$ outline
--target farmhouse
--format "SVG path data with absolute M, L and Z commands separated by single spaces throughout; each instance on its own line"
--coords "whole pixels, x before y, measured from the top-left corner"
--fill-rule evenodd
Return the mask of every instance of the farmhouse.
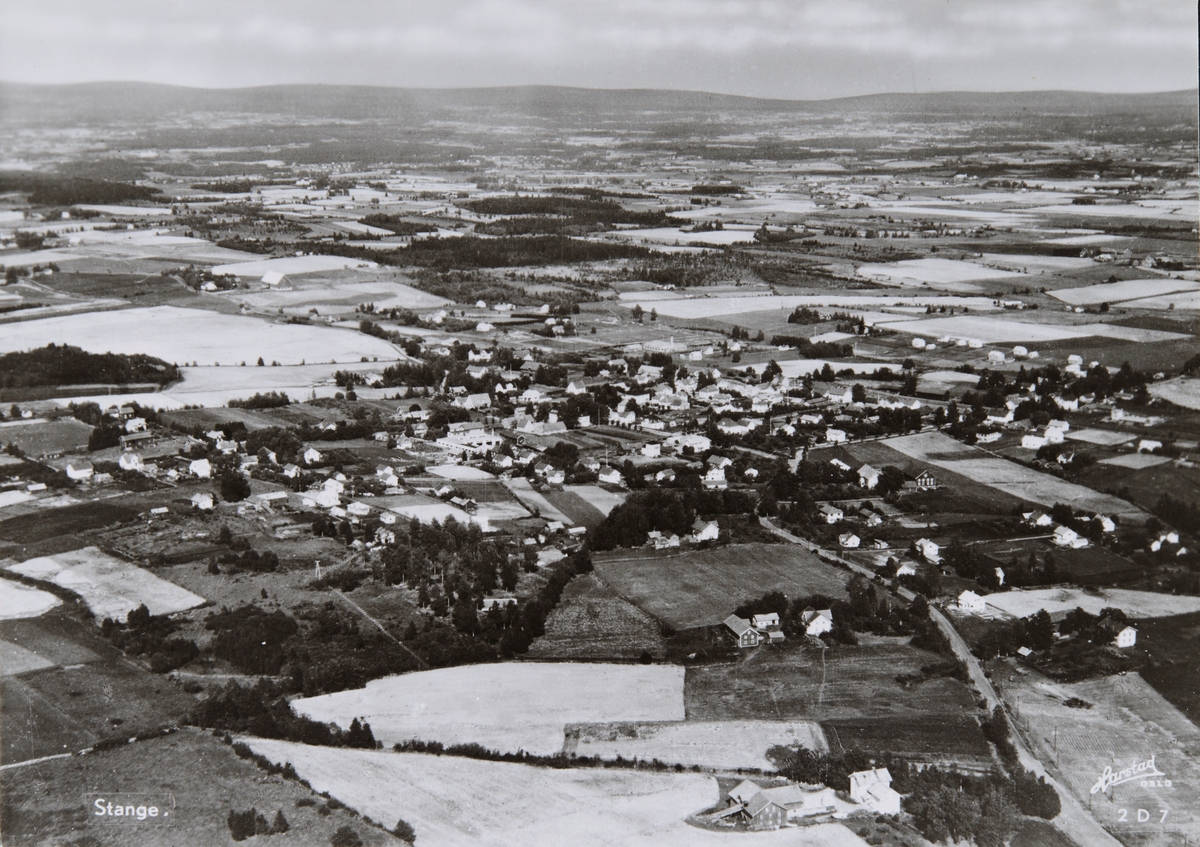
M 762 639 L 762 634 L 752 627 L 751 622 L 736 615 L 731 615 L 724 620 L 723 624 L 733 635 L 739 648 L 750 648 L 759 646 Z
M 120 455 L 118 462 L 121 469 L 126 470 L 139 472 L 143 470 L 144 464 L 142 458 L 139 454 L 132 452 L 125 452 Z
M 712 817 L 727 817 L 734 813 L 744 817 L 753 829 L 772 829 L 781 827 L 784 821 L 830 813 L 835 809 L 835 792 L 829 787 L 813 785 L 791 784 L 765 789 L 747 779 L 730 790 L 728 797 L 729 808 Z M 784 812 L 782 821 L 777 811 L 773 811 L 772 807 L 782 808 Z
M 1126 626 L 1117 633 L 1113 643 L 1119 648 L 1127 648 L 1132 647 L 1136 644 L 1137 634 L 1137 629 L 1131 626 Z
M 1073 549 L 1079 549 L 1088 546 L 1088 539 L 1079 536 L 1073 529 L 1064 526 L 1060 526 L 1055 528 L 1052 539 L 1055 544 L 1061 547 L 1070 547 Z
M 305 450 L 302 456 L 304 462 L 310 465 L 319 463 L 322 459 L 322 454 L 315 448 L 310 447 Z
M 205 492 L 200 492 L 195 494 L 191 497 L 191 501 L 194 507 L 205 511 L 214 509 L 214 500 L 212 494 Z
M 868 489 L 874 489 L 877 485 L 879 481 L 880 471 L 867 464 L 863 464 L 858 470 L 858 474 L 860 487 Z
M 697 543 L 705 541 L 716 540 L 719 536 L 719 526 L 717 521 L 706 521 L 698 517 L 692 526 L 692 539 Z
M 189 473 L 199 478 L 210 478 L 212 474 L 212 467 L 208 459 L 202 458 L 190 462 L 189 467 Z
M 839 522 L 844 518 L 844 514 L 843 510 L 830 504 L 823 504 L 819 510 L 827 524 L 833 524 Z
M 891 788 L 892 777 L 886 767 L 850 773 L 850 797 L 854 802 L 867 806 L 878 814 L 899 814 L 901 795 Z
M 608 484 L 618 486 L 623 485 L 623 478 L 617 469 L 610 467 L 606 467 L 599 472 L 598 477 L 599 481 Z
M 940 548 L 938 544 L 928 539 L 922 538 L 915 542 L 916 549 L 923 558 L 930 562 L 935 564 L 940 562 Z
M 833 621 L 832 610 L 816 610 L 808 607 L 801 615 L 801 621 L 805 628 L 805 634 L 816 637 L 831 631 L 833 627 Z
M 65 472 L 68 478 L 75 481 L 84 481 L 92 478 L 94 474 L 94 469 L 92 465 L 89 461 L 76 459 L 68 462 L 65 469 Z
M 861 543 L 861 539 L 856 535 L 852 533 L 846 533 L 839 536 L 839 543 L 841 547 L 848 549 L 855 549 L 859 547 Z
M 958 596 L 958 607 L 960 611 L 973 614 L 979 614 L 985 611 L 986 604 L 982 597 L 970 590 L 965 590 Z
M 845 443 L 847 440 L 847 435 L 845 431 L 834 428 L 826 428 L 826 442 L 831 443 Z

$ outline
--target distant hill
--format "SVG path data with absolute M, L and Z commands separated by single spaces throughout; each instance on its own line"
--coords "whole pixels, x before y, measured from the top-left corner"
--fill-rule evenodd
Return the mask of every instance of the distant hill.
M 1082 115 L 1178 112 L 1196 114 L 1197 90 L 1141 94 L 1111 94 L 1065 91 L 1004 92 L 953 92 L 922 94 L 882 94 L 827 100 L 775 100 L 700 92 L 641 89 L 613 90 L 539 86 L 456 89 L 417 89 L 357 86 L 287 85 L 236 89 L 202 89 L 144 83 L 109 82 L 69 85 L 32 85 L 0 82 L 0 124 L 105 124 L 140 121 L 193 112 L 260 115 L 273 114 L 312 119 L 349 120 L 394 119 L 398 116 L 447 112 L 515 113 L 552 118 L 614 113 L 694 116 L 698 113 L 802 113 L 816 115 L 853 112 L 909 116 L 930 115 L 972 117 L 995 117 L 1029 115 Z

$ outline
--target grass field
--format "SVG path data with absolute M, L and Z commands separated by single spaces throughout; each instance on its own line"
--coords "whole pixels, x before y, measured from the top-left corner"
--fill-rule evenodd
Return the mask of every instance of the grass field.
M 1189 409 L 1200 410 L 1200 378 L 1189 378 L 1182 377 L 1153 383 L 1147 389 L 1151 395 L 1168 401 L 1178 406 Z
M 1113 303 L 1182 292 L 1190 292 L 1200 289 L 1200 284 L 1191 281 L 1157 278 L 1149 278 L 1097 284 L 1078 288 L 1060 289 L 1050 292 L 1050 296 L 1072 305 L 1092 305 L 1107 302 Z
M 1163 617 L 1200 612 L 1200 597 L 1182 596 L 1113 588 L 1088 591 L 1072 588 L 1053 588 L 1002 592 L 986 596 L 987 604 L 1014 617 L 1025 617 L 1043 609 L 1052 614 L 1072 610 L 1079 607 L 1095 615 L 1105 607 L 1120 608 L 1133 619 Z
M 612 760 L 619 756 L 628 759 L 634 758 L 714 768 L 755 768 L 772 771 L 775 767 L 765 756 L 771 746 L 800 746 L 825 753 L 829 748 L 820 725 L 812 722 L 744 721 L 689 722 L 677 723 L 596 724 L 567 727 L 567 751 Z
M 0 425 L 0 443 L 15 445 L 31 457 L 75 451 L 86 447 L 92 428 L 69 417 L 55 421 L 36 420 L 7 422 Z
M 929 432 L 886 439 L 883 444 L 911 457 L 968 478 L 980 486 L 994 489 L 1029 502 L 1048 507 L 1058 503 L 1070 503 L 1076 508 L 1117 516 L 1140 524 L 1147 515 L 1140 509 L 1126 501 L 993 456 L 978 448 L 967 446 L 940 432 Z
M 639 555 L 633 551 L 624 551 L 592 557 L 597 575 L 620 595 L 675 629 L 684 629 L 721 623 L 742 602 L 778 590 L 790 597 L 821 592 L 832 597 L 844 597 L 847 575 L 794 545 L 744 544 L 671 554 Z
M 421 847 L 456 847 L 460 845 L 511 845 L 515 847 L 556 847 L 567 842 L 578 847 L 620 844 L 632 847 L 691 847 L 796 844 L 799 832 L 787 829 L 760 833 L 716 833 L 687 826 L 684 818 L 716 803 L 720 796 L 716 779 L 696 774 L 663 774 L 606 769 L 552 770 L 521 765 L 421 755 L 304 746 L 288 742 L 251 739 L 251 748 L 276 762 L 290 761 L 303 779 L 365 815 L 389 825 L 401 817 L 413 826 Z M 862 847 L 865 843 L 837 823 L 805 828 L 803 842 L 811 847 Z
M 179 365 L 194 361 L 207 365 L 218 363 L 228 366 L 242 362 L 253 363 L 260 357 L 290 365 L 308 362 L 358 363 L 361 356 L 395 359 L 398 352 L 385 341 L 359 333 L 316 326 L 282 324 L 206 310 L 162 306 L 106 312 L 102 321 L 89 313 L 9 324 L 0 336 L 0 353 L 32 349 L 51 343 L 69 343 L 95 353 L 148 354 Z
M 18 657 L 25 667 L 5 672 L 0 682 L 0 758 L 5 764 L 81 749 L 103 738 L 121 737 L 180 720 L 196 702 L 163 677 L 149 673 L 127 660 L 99 636 L 95 628 L 79 620 L 65 605 L 35 618 L 0 621 L 0 640 L 9 646 L 4 649 L 5 659 Z
M 1200 613 L 1138 621 L 1138 650 L 1144 650 L 1152 659 L 1154 664 L 1143 667 L 1141 672 L 1144 679 L 1195 724 L 1200 725 L 1200 687 L 1195 684 L 1200 675 Z
M 894 678 L 899 674 L 918 674 L 922 666 L 941 660 L 934 654 L 900 643 L 882 643 L 869 646 L 838 646 L 825 650 L 815 647 L 764 648 L 739 654 L 737 661 L 687 667 L 685 699 L 688 720 L 830 720 L 896 717 L 910 719 L 973 716 L 976 708 L 967 686 L 950 678 L 940 678 L 904 688 Z M 827 735 L 830 745 L 837 747 L 835 738 Z
M 36 588 L 23 585 L 10 579 L 0 579 L 0 620 L 35 617 L 63 602 L 54 595 Z
M 40 557 L 7 567 L 13 572 L 51 582 L 76 592 L 84 599 L 97 619 L 111 618 L 122 622 L 129 613 L 144 603 L 153 615 L 167 614 L 193 608 L 204 603 L 204 598 L 159 578 L 148 571 L 106 554 L 94 546 L 49 557 Z
M 328 809 L 323 800 L 298 782 L 268 775 L 251 762 L 238 757 L 230 746 L 199 730 L 183 729 L 175 733 L 85 756 L 46 762 L 6 774 L 4 790 L 5 816 L 5 844 L 53 847 L 70 844 L 97 847 L 159 847 L 163 845 L 233 845 L 226 819 L 229 811 L 256 808 L 270 822 L 281 809 L 291 828 L 288 833 L 272 835 L 267 843 L 277 847 L 293 845 L 327 845 L 340 826 L 352 826 L 366 847 L 402 847 L 402 841 L 342 809 Z M 95 826 L 84 803 L 84 794 L 124 792 L 174 796 L 175 823 L 169 827 L 138 825 Z
M 659 625 L 654 619 L 618 595 L 593 574 L 585 574 L 569 582 L 560 601 L 547 619 L 544 635 L 535 640 L 528 654 L 529 658 L 570 660 L 591 659 L 637 659 L 644 651 L 659 659 L 665 648 Z
M 1009 282 L 1024 277 L 1021 273 L 984 267 L 972 262 L 935 258 L 924 258 L 881 264 L 863 264 L 857 271 L 860 276 L 876 279 L 884 279 L 906 285 L 919 285 L 926 282 L 937 288 L 939 284 L 1001 279 Z M 972 286 L 964 290 L 979 291 L 978 287 Z
M 1039 759 L 1057 769 L 1057 776 L 1076 797 L 1089 807 L 1099 823 L 1126 843 L 1142 845 L 1173 845 L 1183 843 L 1181 835 L 1200 832 L 1200 762 L 1195 755 L 1200 748 L 1200 731 L 1137 674 L 1133 673 L 1075 684 L 1054 683 L 1037 674 L 1013 678 L 1006 683 L 1003 696 L 1012 707 L 1020 697 L 1018 724 Z M 1106 767 L 1115 771 L 1152 758 L 1163 776 L 1148 781 L 1136 779 L 1092 794 L 1092 790 Z M 1122 823 L 1119 810 L 1152 809 L 1152 820 L 1139 823 L 1134 812 Z M 1089 708 L 1069 708 L 1063 703 L 1073 697 L 1093 705 Z M 1171 788 L 1156 784 L 1159 779 L 1170 779 Z M 1169 811 L 1166 821 L 1160 821 L 1163 808 Z
M 16 516 L 0 521 L 0 541 L 23 545 L 59 539 L 68 535 L 127 521 L 136 517 L 137 511 L 106 501 L 97 501 L 71 504 Z
M 565 724 L 619 721 L 666 721 L 683 719 L 683 670 L 675 666 L 548 663 L 499 663 L 425 671 L 371 681 L 365 688 L 292 701 L 294 710 L 315 719 L 347 727 L 355 716 L 370 721 L 375 736 L 387 744 L 414 738 L 452 743 L 478 742 L 486 747 L 506 751 L 524 750 L 549 755 L 562 750 Z
M 975 718 L 968 714 L 953 715 L 939 714 L 934 716 L 901 717 L 845 718 L 822 720 L 821 726 L 833 750 L 860 749 L 866 751 L 885 751 L 928 762 L 955 762 L 967 764 L 990 764 L 992 754 Z

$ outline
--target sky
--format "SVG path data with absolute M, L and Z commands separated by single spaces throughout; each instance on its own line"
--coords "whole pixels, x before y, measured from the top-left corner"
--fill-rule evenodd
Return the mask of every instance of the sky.
M 0 81 L 40 83 L 143 81 L 202 87 L 237 87 L 289 83 L 362 84 L 410 87 L 466 87 L 537 84 L 608 88 L 666 88 L 792 99 L 816 99 L 888 92 L 996 91 L 1063 89 L 1115 92 L 1180 90 L 1197 86 L 1197 3 L 1193 0 L 512 0 L 311 0 L 0 0 Z

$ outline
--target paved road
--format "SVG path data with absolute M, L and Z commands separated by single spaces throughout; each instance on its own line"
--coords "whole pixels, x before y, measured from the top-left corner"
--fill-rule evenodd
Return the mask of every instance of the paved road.
M 1046 779 L 1059 794 L 1062 810 L 1052 823 L 1080 847 L 1123 847 L 1119 841 L 1102 828 L 1078 800 L 1047 768 L 1030 750 L 1010 717 L 1010 725 L 1013 729 L 1013 743 L 1017 750 L 1022 767 Z M 989 712 L 999 706 L 1003 708 L 1003 702 L 986 676 L 981 665 L 950 621 L 939 611 L 931 606 L 930 611 L 931 618 L 948 639 L 955 655 L 963 661 L 974 684 L 986 702 Z M 764 528 L 788 542 L 798 544 L 813 553 L 835 560 L 856 572 L 874 578 L 874 572 L 835 553 L 824 549 L 777 526 L 766 517 L 760 516 L 759 521 Z M 896 593 L 911 601 L 915 596 L 914 592 L 899 586 L 895 586 Z

